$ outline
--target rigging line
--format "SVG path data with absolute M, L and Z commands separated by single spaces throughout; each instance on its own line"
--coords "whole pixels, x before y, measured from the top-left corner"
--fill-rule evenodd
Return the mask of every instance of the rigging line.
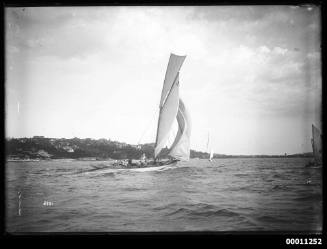
M 147 132 L 150 125 L 151 125 L 154 119 L 155 118 L 151 117 L 148 123 L 148 124 L 144 130 L 139 140 L 138 139 L 138 143 L 139 145 L 144 136 L 146 132 L 146 130 Z M 157 112 L 158 111 L 155 111 L 155 115 Z

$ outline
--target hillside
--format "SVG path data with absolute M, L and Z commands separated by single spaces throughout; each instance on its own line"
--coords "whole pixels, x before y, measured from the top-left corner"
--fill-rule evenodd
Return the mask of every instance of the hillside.
M 77 138 L 68 139 L 62 138 L 48 138 L 41 136 L 35 136 L 32 138 L 15 138 L 7 139 L 5 144 L 6 150 L 6 155 L 8 159 L 53 159 L 70 158 L 72 159 L 83 158 L 104 160 L 111 159 L 139 159 L 143 153 L 149 158 L 153 157 L 154 147 L 154 143 L 148 144 L 132 145 L 107 139 L 95 139 L 87 138 L 83 139 Z M 312 157 L 312 153 L 303 153 L 305 154 L 283 155 L 234 155 L 214 154 L 214 158 L 263 157 Z M 196 158 L 205 159 L 209 157 L 208 153 L 191 150 L 190 155 L 191 158 Z

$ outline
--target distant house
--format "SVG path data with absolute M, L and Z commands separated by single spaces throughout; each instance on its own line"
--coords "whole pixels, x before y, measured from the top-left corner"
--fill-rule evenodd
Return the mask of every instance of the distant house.
M 28 141 L 28 138 L 23 138 L 19 139 L 20 142 L 25 143 Z
M 45 158 L 49 158 L 52 156 L 50 154 L 43 150 L 40 150 L 36 153 L 40 156 Z
M 65 149 L 64 150 L 70 153 L 73 153 L 74 151 L 75 150 L 71 147 L 69 146 L 65 146 L 61 148 Z

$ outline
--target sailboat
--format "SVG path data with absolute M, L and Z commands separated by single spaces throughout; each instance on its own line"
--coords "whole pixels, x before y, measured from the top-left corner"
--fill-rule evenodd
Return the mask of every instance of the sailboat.
M 159 107 L 159 113 L 156 137 L 154 151 L 154 160 L 145 163 L 141 167 L 148 167 L 175 164 L 179 161 L 188 161 L 190 157 L 190 146 L 191 124 L 190 116 L 182 100 L 179 95 L 179 72 L 186 56 L 179 56 L 171 53 L 169 60 L 162 89 Z M 173 125 L 177 120 L 178 130 L 171 145 L 165 150 L 173 131 Z M 169 160 L 164 161 L 162 157 L 169 158 Z M 131 159 L 130 162 L 128 166 L 131 166 Z
M 312 124 L 312 139 L 311 139 L 313 151 L 314 161 L 316 165 L 321 165 L 322 163 L 322 147 L 321 149 L 322 143 L 322 137 L 320 132 L 319 129 Z
M 212 161 L 213 155 L 213 151 L 211 148 L 209 156 L 209 161 Z M 209 151 L 210 137 L 209 132 L 208 134 L 207 149 L 207 151 Z
M 322 136 L 320 130 L 312 124 L 312 138 L 311 140 L 313 152 L 314 161 L 306 165 L 307 167 L 312 166 L 320 166 L 322 163 Z
M 167 143 L 170 134 L 172 130 L 174 121 L 177 119 L 178 126 L 178 130 L 174 140 L 169 149 L 167 154 L 171 159 L 171 161 L 188 161 L 190 157 L 190 146 L 191 124 L 190 116 L 182 100 L 179 95 L 179 71 L 186 57 L 187 56 L 179 56 L 171 53 L 166 72 L 160 101 L 159 110 L 158 126 L 157 130 L 154 154 L 155 162 L 162 156 L 166 156 L 162 152 Z
M 212 161 L 213 157 L 213 150 L 211 148 L 209 159 L 209 161 Z

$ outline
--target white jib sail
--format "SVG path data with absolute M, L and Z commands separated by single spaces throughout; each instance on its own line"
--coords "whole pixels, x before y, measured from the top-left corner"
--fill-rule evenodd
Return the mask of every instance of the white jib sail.
M 188 113 L 182 100 L 180 98 L 179 103 L 179 107 L 177 117 L 178 127 L 178 131 L 175 139 L 170 149 L 169 154 L 172 157 L 176 159 L 185 161 L 189 160 L 190 156 L 190 143 L 191 127 L 191 123 L 190 116 Z

